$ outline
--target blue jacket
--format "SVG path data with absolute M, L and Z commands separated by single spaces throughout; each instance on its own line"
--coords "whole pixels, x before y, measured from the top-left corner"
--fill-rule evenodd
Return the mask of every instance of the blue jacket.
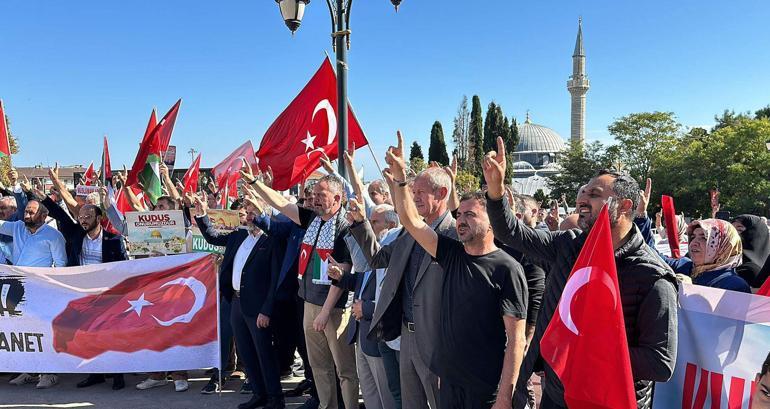
M 282 261 L 276 287 L 276 299 L 284 301 L 293 299 L 297 293 L 297 284 L 291 285 L 286 285 L 286 279 L 289 278 L 296 281 L 297 271 L 290 271 L 298 257 L 305 230 L 299 226 L 287 217 L 279 214 L 271 218 L 269 214 L 263 214 L 256 217 L 253 222 L 259 228 L 278 241 L 285 241 L 285 252 L 282 257 Z

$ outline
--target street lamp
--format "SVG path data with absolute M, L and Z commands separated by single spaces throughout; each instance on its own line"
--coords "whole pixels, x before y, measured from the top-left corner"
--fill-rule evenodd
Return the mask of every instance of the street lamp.
M 337 93 L 338 154 L 340 155 L 347 149 L 348 135 L 347 63 L 347 51 L 350 46 L 350 13 L 353 0 L 326 0 L 330 13 L 332 25 L 332 43 L 336 53 Z M 276 0 L 285 23 L 293 35 L 300 26 L 306 7 L 311 0 Z M 347 173 L 343 160 L 338 160 L 338 167 L 340 175 L 347 179 Z M 390 0 L 397 11 L 402 0 Z

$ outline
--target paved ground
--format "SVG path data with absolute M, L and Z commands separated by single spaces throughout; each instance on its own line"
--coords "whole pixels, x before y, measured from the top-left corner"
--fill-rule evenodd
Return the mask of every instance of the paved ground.
M 108 379 L 106 383 L 82 389 L 75 388 L 75 384 L 85 377 L 79 374 L 60 375 L 59 385 L 47 390 L 36 390 L 34 385 L 14 386 L 8 384 L 9 375 L 0 376 L 0 408 L 110 408 L 123 409 L 166 408 L 236 408 L 238 404 L 249 400 L 250 396 L 238 394 L 242 381 L 233 379 L 225 384 L 221 395 L 201 395 L 200 391 L 209 379 L 202 371 L 190 371 L 190 390 L 179 393 L 174 391 L 173 384 L 149 390 L 141 391 L 135 390 L 134 386 L 146 378 L 143 374 L 126 374 L 126 388 L 119 391 L 111 391 L 111 380 Z M 297 408 L 306 399 L 302 398 L 287 399 L 287 408 Z M 296 378 L 283 383 L 284 391 L 293 388 L 302 378 Z

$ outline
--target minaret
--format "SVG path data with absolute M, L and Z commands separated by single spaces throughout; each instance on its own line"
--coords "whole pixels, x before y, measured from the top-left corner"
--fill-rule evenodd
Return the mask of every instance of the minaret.
M 585 54 L 583 45 L 582 30 L 582 16 L 579 20 L 579 25 L 575 47 L 573 55 L 573 73 L 567 83 L 567 88 L 571 95 L 571 141 L 576 142 L 584 143 L 585 139 L 585 117 L 586 95 L 589 88 L 589 81 L 585 72 Z

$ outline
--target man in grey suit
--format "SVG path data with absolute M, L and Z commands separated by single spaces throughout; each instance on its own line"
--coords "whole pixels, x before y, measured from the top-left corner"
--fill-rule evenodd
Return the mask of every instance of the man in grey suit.
M 404 234 L 390 244 L 382 247 L 378 243 L 377 238 L 368 223 L 354 223 L 350 229 L 372 268 L 387 268 L 379 299 L 376 305 L 369 334 L 370 338 L 389 341 L 401 336 L 400 369 L 403 407 L 411 409 L 437 408 L 438 382 L 436 372 L 430 365 L 435 343 L 439 340 L 440 307 L 443 278 L 442 268 L 432 258 L 409 234 Z M 422 172 L 415 178 L 412 188 L 415 206 L 420 215 L 437 233 L 456 238 L 455 220 L 448 210 L 448 199 L 454 195 L 452 172 L 436 167 L 431 167 Z M 403 156 L 403 141 L 399 132 L 399 147 L 392 147 L 394 152 Z M 394 183 L 404 186 L 408 182 L 395 179 Z

